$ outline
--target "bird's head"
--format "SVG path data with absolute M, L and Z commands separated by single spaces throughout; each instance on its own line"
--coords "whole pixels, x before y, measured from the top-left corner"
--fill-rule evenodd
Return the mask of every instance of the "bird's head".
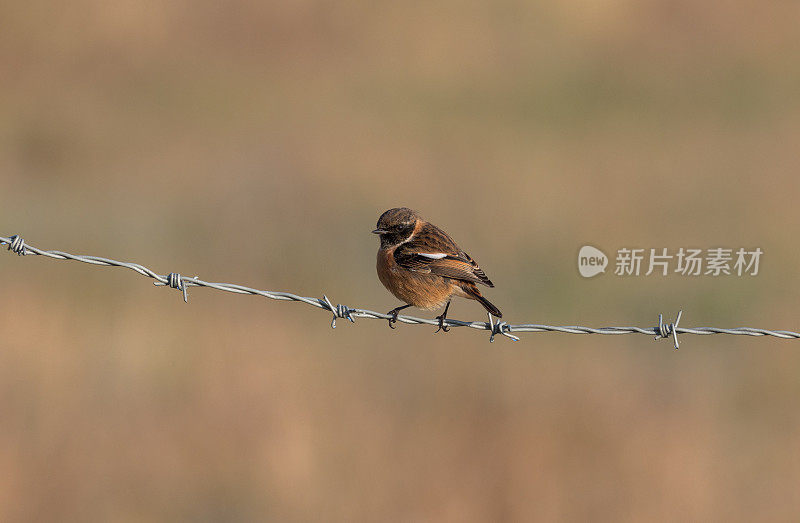
M 405 241 L 412 235 L 418 222 L 421 218 L 416 212 L 408 208 L 403 207 L 387 210 L 381 215 L 377 222 L 377 228 L 371 232 L 379 235 L 382 247 L 396 245 Z

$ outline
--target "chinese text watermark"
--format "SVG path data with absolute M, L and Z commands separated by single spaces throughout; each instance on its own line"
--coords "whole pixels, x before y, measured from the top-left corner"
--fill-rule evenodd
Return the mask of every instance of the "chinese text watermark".
M 617 250 L 613 265 L 615 276 L 643 276 L 676 274 L 684 276 L 745 276 L 756 276 L 759 271 L 759 264 L 763 252 L 761 248 L 747 249 L 741 247 L 737 249 L 717 247 L 705 249 L 682 247 L 676 250 L 665 248 L 621 248 Z M 588 245 L 581 248 L 578 255 L 578 268 L 581 275 L 588 278 L 604 272 L 609 263 L 609 258 L 599 249 Z

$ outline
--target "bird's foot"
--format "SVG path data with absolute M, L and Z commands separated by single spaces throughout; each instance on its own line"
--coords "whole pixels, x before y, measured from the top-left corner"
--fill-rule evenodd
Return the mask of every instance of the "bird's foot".
M 437 333 L 440 331 L 445 332 L 449 332 L 450 328 L 450 327 L 444 324 L 445 316 L 444 314 L 440 315 L 435 318 L 439 320 L 438 329 L 434 332 Z
M 395 329 L 394 325 L 397 321 L 397 319 L 399 311 L 398 309 L 393 309 L 393 310 L 386 313 L 392 316 L 387 320 L 391 329 Z
M 411 306 L 412 305 L 405 305 L 396 308 L 388 312 L 387 315 L 390 315 L 390 318 L 388 319 L 390 328 L 394 329 L 395 328 L 393 324 L 398 321 L 398 312 Z

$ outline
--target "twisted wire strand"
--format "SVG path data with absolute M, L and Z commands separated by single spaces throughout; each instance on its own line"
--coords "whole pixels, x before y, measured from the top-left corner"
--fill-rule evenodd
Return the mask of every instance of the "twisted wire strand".
M 261 290 L 237 284 L 212 282 L 205 281 L 196 276 L 190 278 L 174 272 L 162 275 L 138 263 L 124 262 L 97 256 L 77 255 L 61 251 L 43 250 L 28 244 L 18 235 L 0 238 L 0 245 L 5 244 L 8 251 L 20 255 L 38 255 L 60 260 L 71 260 L 94 265 L 127 268 L 154 280 L 154 285 L 166 286 L 181 291 L 184 301 L 188 303 L 188 287 L 205 287 L 232 293 L 255 295 L 275 300 L 301 302 L 327 311 L 332 314 L 331 327 L 336 329 L 336 320 L 340 318 L 355 323 L 355 318 L 361 318 L 389 320 L 393 315 L 338 304 L 334 306 L 325 294 L 322 298 L 306 297 L 287 292 Z M 489 342 L 493 342 L 496 334 L 517 341 L 521 339 L 511 333 L 524 332 L 556 332 L 570 334 L 598 334 L 607 335 L 644 334 L 654 336 L 656 340 L 672 337 L 675 350 L 679 348 L 677 334 L 709 335 L 714 334 L 757 336 L 769 336 L 785 339 L 800 339 L 800 333 L 784 330 L 774 330 L 746 327 L 728 328 L 706 327 L 678 327 L 682 312 L 680 310 L 674 322 L 664 323 L 663 316 L 659 314 L 659 324 L 653 327 L 603 327 L 595 328 L 580 326 L 555 326 L 540 324 L 509 324 L 504 321 L 495 322 L 490 314 L 487 322 L 446 319 L 445 324 L 452 327 L 466 327 L 490 332 Z M 400 323 L 439 326 L 439 319 L 428 319 L 398 314 L 396 320 Z

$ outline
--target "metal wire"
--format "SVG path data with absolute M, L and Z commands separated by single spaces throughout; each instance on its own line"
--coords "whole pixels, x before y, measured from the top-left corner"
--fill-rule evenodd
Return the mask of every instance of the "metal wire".
M 260 290 L 237 284 L 208 282 L 195 277 L 189 278 L 176 273 L 161 275 L 142 265 L 130 262 L 123 262 L 96 256 L 76 255 L 60 251 L 47 251 L 28 245 L 18 234 L 10 237 L 0 237 L 0 245 L 7 244 L 7 250 L 18 255 L 38 255 L 61 260 L 72 260 L 94 265 L 124 267 L 155 280 L 154 284 L 181 290 L 184 301 L 188 303 L 187 289 L 192 286 L 205 287 L 228 292 L 262 296 L 270 299 L 305 303 L 332 313 L 331 327 L 336 329 L 336 320 L 342 318 L 354 323 L 356 318 L 364 318 L 389 320 L 392 315 L 364 309 L 352 308 L 341 304 L 333 305 L 325 294 L 321 298 L 305 297 L 286 292 Z M 640 334 L 654 335 L 655 339 L 672 338 L 675 350 L 679 348 L 677 334 L 692 334 L 701 335 L 720 334 L 758 336 L 770 336 L 786 339 L 800 339 L 800 333 L 782 330 L 778 331 L 745 327 L 732 328 L 698 327 L 690 328 L 678 326 L 682 314 L 680 310 L 674 322 L 664 323 L 661 313 L 656 327 L 606 327 L 594 328 L 578 326 L 554 326 L 539 324 L 523 324 L 511 325 L 503 321 L 497 322 L 488 314 L 488 322 L 470 322 L 446 318 L 445 325 L 453 327 L 466 327 L 490 332 L 489 342 L 493 342 L 495 335 L 501 335 L 516 341 L 520 339 L 511 332 L 558 332 L 572 334 L 603 334 L 607 335 Z M 439 325 L 439 320 L 397 315 L 397 322 L 411 324 Z

